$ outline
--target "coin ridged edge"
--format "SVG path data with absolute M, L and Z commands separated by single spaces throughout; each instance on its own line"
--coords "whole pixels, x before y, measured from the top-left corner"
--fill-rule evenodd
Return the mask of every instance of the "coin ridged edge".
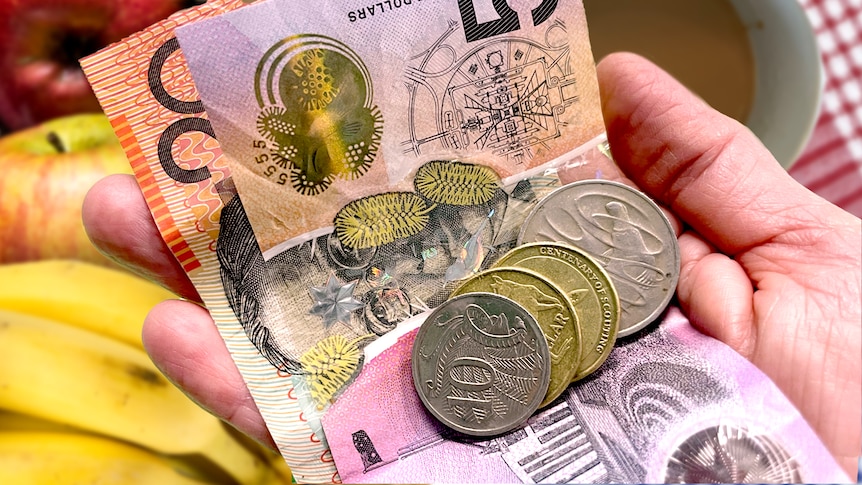
M 534 316 L 521 305 L 512 299 L 494 293 L 482 292 L 473 292 L 451 297 L 432 311 L 417 331 L 411 351 L 411 370 L 414 386 L 418 395 L 426 410 L 448 428 L 467 435 L 479 437 L 490 437 L 500 435 L 521 426 L 538 410 L 543 399 L 546 394 L 549 383 L 550 369 L 550 352 L 542 330 Z M 418 347 L 415 343 L 420 342 L 420 337 L 426 325 L 444 309 L 444 305 L 462 299 L 478 297 L 489 297 L 502 300 L 523 311 L 531 319 L 524 323 L 533 326 L 537 336 L 537 350 L 545 363 L 543 373 L 544 377 L 534 398 L 519 416 L 521 417 L 504 426 L 483 430 L 471 429 L 453 422 L 437 410 L 419 390 L 421 383 L 421 377 L 417 362 Z
M 581 361 L 571 382 L 580 380 L 596 371 L 607 359 L 612 350 L 618 335 L 620 318 L 622 311 L 619 298 L 610 276 L 601 264 L 586 252 L 574 246 L 560 242 L 541 241 L 519 245 L 502 256 L 496 263 L 505 266 L 517 266 L 522 261 L 511 261 L 519 251 L 523 251 L 532 247 L 546 246 L 574 253 L 592 265 L 603 280 L 602 283 L 608 287 L 610 296 L 614 300 L 609 304 L 616 309 L 616 317 L 610 325 L 611 327 L 604 343 L 600 358 L 588 367 L 583 367 L 585 357 L 590 354 L 586 350 L 583 338 L 584 334 L 581 330 L 582 346 Z M 586 323 L 578 316 L 578 324 L 582 326 Z

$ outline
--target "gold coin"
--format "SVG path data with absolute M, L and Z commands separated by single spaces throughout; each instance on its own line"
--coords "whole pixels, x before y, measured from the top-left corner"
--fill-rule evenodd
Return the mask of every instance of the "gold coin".
M 539 273 L 562 289 L 572 303 L 580 328 L 582 340 L 582 348 L 581 359 L 573 380 L 577 381 L 597 370 L 607 358 L 613 347 L 618 333 L 621 310 L 618 296 L 610 278 L 602 266 L 586 253 L 577 248 L 557 243 L 532 243 L 517 247 L 503 256 L 495 265 L 524 268 Z
M 465 281 L 453 292 L 452 296 L 478 292 L 493 293 L 509 298 L 524 307 L 537 321 L 543 332 L 549 348 L 551 364 L 550 381 L 547 394 L 539 407 L 547 405 L 559 396 L 572 381 L 580 361 L 581 347 L 580 329 L 576 321 L 576 316 L 568 297 L 561 289 L 534 271 L 518 268 L 495 267 L 477 274 Z

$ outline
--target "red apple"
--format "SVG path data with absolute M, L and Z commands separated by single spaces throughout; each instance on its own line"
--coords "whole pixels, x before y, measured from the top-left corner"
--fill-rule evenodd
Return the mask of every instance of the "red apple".
M 41 125 L 0 137 L 0 216 L 0 263 L 60 258 L 77 259 L 109 265 L 108 260 L 93 246 L 84 230 L 81 217 L 83 197 L 96 181 L 111 173 L 131 173 L 130 166 L 109 122 L 104 114 L 81 114 L 52 120 Z
M 76 113 L 101 111 L 99 105 L 78 63 L 79 59 L 144 28 L 195 2 L 183 0 L 0 0 L 0 124 L 11 130 L 22 129 L 52 118 Z

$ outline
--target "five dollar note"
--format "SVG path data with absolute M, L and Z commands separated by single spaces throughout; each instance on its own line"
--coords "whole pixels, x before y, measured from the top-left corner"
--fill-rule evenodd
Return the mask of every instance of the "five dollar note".
M 583 9 L 580 2 L 504 3 L 406 0 L 368 4 L 360 2 L 263 2 L 247 6 L 239 0 L 215 0 L 178 14 L 81 61 L 82 65 L 121 141 L 162 236 L 193 281 L 224 338 L 280 450 L 300 482 L 326 482 L 339 480 L 319 419 L 359 373 L 365 361 L 364 346 L 409 317 L 429 310 L 446 299 L 445 285 L 478 270 L 515 241 L 519 225 L 542 194 L 559 184 L 555 177 L 542 176 L 549 163 L 601 135 L 603 128 Z M 408 214 L 407 223 L 343 239 L 332 227 L 339 210 L 365 215 L 381 205 Z M 460 192 L 447 189 L 452 181 L 462 181 Z

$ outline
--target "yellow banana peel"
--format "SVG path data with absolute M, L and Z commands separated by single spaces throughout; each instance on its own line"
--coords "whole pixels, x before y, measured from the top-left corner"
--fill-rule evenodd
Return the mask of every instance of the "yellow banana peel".
M 123 440 L 168 455 L 200 455 L 221 467 L 238 482 L 244 484 L 261 483 L 270 472 L 270 463 L 235 440 L 221 421 L 199 407 L 161 375 L 143 351 L 99 334 L 40 317 L 0 309 L 0 408 Z
M 122 270 L 112 269 L 81 261 L 69 260 L 44 260 L 40 261 L 0 265 L 0 308 L 43 317 L 96 332 L 142 349 L 141 332 L 144 319 L 153 306 L 164 300 L 176 298 L 174 294 L 156 284 Z
M 135 446 L 96 436 L 70 433 L 32 432 L 9 431 L 0 433 L 0 483 L 36 485 L 95 484 L 151 484 L 200 485 L 205 482 L 183 475 L 182 470 L 175 469 L 170 463 L 157 455 Z

